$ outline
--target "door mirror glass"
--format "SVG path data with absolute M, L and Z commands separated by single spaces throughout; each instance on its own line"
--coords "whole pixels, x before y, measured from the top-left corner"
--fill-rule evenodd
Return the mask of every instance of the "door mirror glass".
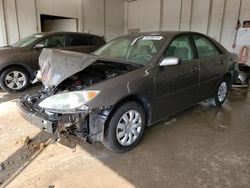
M 41 43 L 39 43 L 35 45 L 34 48 L 36 49 L 40 49 L 45 47 L 45 45 Z
M 177 65 L 181 63 L 181 62 L 180 58 L 174 57 L 166 57 L 160 62 L 159 66 L 166 66 Z

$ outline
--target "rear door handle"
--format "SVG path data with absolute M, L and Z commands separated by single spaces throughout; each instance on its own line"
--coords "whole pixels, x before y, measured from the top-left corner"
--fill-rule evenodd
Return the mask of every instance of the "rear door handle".
M 199 67 L 196 67 L 196 66 L 192 68 L 191 71 L 193 73 L 199 72 Z

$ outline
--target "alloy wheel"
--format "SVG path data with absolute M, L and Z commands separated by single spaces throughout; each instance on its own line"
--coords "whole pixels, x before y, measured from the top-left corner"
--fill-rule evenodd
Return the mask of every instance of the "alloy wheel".
M 227 83 L 226 82 L 222 82 L 220 86 L 219 85 L 218 94 L 218 98 L 219 102 L 223 102 L 225 100 L 227 93 L 228 88 L 227 87 Z
M 19 71 L 12 71 L 8 73 L 5 78 L 5 83 L 7 87 L 13 90 L 19 90 L 21 89 L 26 85 L 27 81 L 26 77 L 25 77 L 24 73 L 23 73 Z

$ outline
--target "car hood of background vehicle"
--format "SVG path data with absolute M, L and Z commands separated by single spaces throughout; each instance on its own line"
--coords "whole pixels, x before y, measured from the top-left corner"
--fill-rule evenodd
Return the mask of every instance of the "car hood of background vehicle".
M 13 55 L 13 53 L 25 51 L 27 51 L 27 48 L 25 47 L 20 48 L 18 47 L 11 47 L 8 46 L 4 47 L 0 47 L 0 55 L 3 55 L 8 54 Z
M 81 71 L 94 62 L 99 59 L 99 57 L 94 55 L 68 51 L 52 49 L 43 49 L 41 54 L 39 58 L 39 64 L 41 73 L 41 77 L 43 85 L 47 88 L 49 87 L 50 88 L 58 86 L 62 81 L 76 73 Z

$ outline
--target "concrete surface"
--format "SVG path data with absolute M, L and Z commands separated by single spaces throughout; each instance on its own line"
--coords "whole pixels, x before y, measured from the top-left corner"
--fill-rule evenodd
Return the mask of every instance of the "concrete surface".
M 51 135 L 44 133 L 24 120 L 16 111 L 15 100 L 20 94 L 7 94 L 1 91 L 0 92 L 0 180 L 2 187 L 109 187 L 189 187 L 250 187 L 250 96 L 239 90 L 234 90 L 229 96 L 228 100 L 222 108 L 215 108 L 203 103 L 199 104 L 192 108 L 174 117 L 169 121 L 160 123 L 147 129 L 141 143 L 132 151 L 122 154 L 118 154 L 107 151 L 101 144 L 90 145 L 86 143 L 72 140 L 65 145 L 54 142 Z M 27 144 L 25 139 L 28 135 L 32 141 Z M 29 92 L 37 90 L 39 86 L 32 88 Z M 48 144 L 45 148 L 40 143 Z

